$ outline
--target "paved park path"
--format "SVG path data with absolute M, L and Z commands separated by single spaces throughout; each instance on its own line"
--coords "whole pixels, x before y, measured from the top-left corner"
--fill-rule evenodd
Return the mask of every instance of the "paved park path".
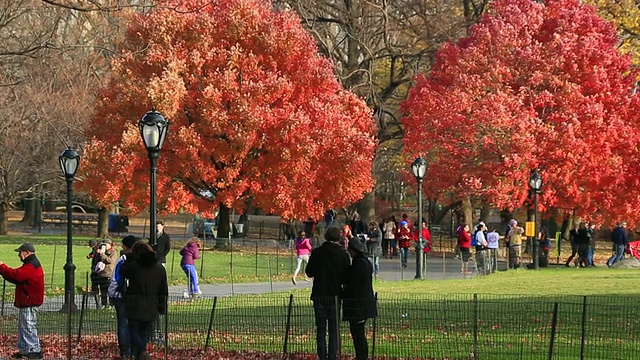
M 201 284 L 200 288 L 203 294 L 209 296 L 228 296 L 238 294 L 253 294 L 286 291 L 297 289 L 311 288 L 312 283 L 304 281 L 304 275 L 300 273 L 295 286 L 291 281 L 285 282 L 273 282 L 222 284 Z M 460 260 L 448 257 L 443 258 L 441 254 L 436 254 L 428 259 L 426 276 L 426 280 L 460 279 L 472 279 L 476 274 L 462 274 Z M 377 278 L 382 281 L 391 281 L 414 280 L 416 273 L 416 260 L 415 253 L 409 255 L 409 263 L 407 269 L 402 269 L 401 264 L 399 259 L 380 259 L 380 272 Z M 173 295 L 178 294 L 182 294 L 186 287 L 185 285 L 169 287 L 169 293 Z

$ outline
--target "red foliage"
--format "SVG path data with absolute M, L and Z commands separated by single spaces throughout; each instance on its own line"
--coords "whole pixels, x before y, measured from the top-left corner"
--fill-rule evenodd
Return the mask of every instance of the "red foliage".
M 556 206 L 577 210 L 579 216 L 614 219 L 623 215 L 630 220 L 640 220 L 640 197 L 636 195 L 638 186 L 638 151 L 640 98 L 631 94 L 638 75 L 631 68 L 631 58 L 618 52 L 618 39 L 615 27 L 598 16 L 595 9 L 576 0 L 553 0 L 542 2 L 526 0 L 499 0 L 493 3 L 487 15 L 456 44 L 447 44 L 438 51 L 435 64 L 428 76 L 419 76 L 403 109 L 409 114 L 403 121 L 406 127 L 405 145 L 411 159 L 417 154 L 426 154 L 430 164 L 426 188 L 437 193 L 452 189 L 461 197 L 481 196 L 498 207 L 514 208 L 521 206 L 528 196 L 528 180 L 531 169 L 539 169 L 545 182 L 540 202 L 542 208 Z M 622 196 L 626 191 L 634 196 Z M 635 167 L 626 164 L 630 160 Z
M 202 0 L 172 1 L 132 21 L 120 56 L 113 64 L 112 80 L 101 94 L 95 117 L 96 126 L 88 126 L 87 136 L 92 140 L 86 145 L 82 167 L 85 179 L 81 186 L 103 205 L 122 200 L 130 212 L 137 213 L 148 204 L 148 161 L 136 126 L 139 118 L 153 106 L 170 120 L 168 135 L 160 156 L 158 178 L 159 209 L 174 213 L 182 208 L 190 212 L 210 212 L 219 201 L 230 207 L 251 198 L 255 205 L 284 216 L 301 218 L 322 214 L 325 208 L 343 206 L 358 200 L 372 188 L 371 165 L 375 145 L 374 126 L 370 111 L 363 100 L 342 89 L 335 78 L 331 64 L 319 54 L 314 41 L 291 12 L 273 10 L 271 3 L 263 0 L 225 0 L 213 2 Z
M 308 354 L 289 354 L 285 357 L 280 353 L 273 353 L 253 350 L 235 351 L 221 351 L 213 349 L 206 350 L 196 348 L 194 349 L 172 349 L 166 354 L 166 358 L 170 360 L 196 359 L 203 360 L 273 360 L 277 359 L 300 360 L 308 360 L 315 359 L 316 355 Z M 77 337 L 73 336 L 71 358 L 76 359 L 90 360 L 99 359 L 118 359 L 119 352 L 113 333 L 109 336 L 95 336 L 82 335 L 80 342 L 75 342 Z M 59 335 L 40 336 L 40 340 L 44 359 L 67 359 L 67 340 L 65 336 Z M 17 335 L 0 335 L 0 357 L 8 357 L 16 351 Z M 149 344 L 148 349 L 152 359 L 165 359 L 164 348 Z M 342 359 L 351 360 L 355 357 L 342 355 Z M 386 360 L 391 358 L 376 355 L 377 359 Z

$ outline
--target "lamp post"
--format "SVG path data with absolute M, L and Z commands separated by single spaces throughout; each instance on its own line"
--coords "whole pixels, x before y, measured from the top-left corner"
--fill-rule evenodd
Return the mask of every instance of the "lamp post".
M 156 191 L 156 186 L 157 162 L 159 154 L 165 139 L 168 126 L 168 121 L 158 112 L 153 109 L 145 114 L 138 123 L 139 130 L 148 153 L 148 157 L 150 162 L 150 204 L 149 208 L 150 216 L 150 234 L 149 243 L 155 250 L 157 246 L 157 241 L 156 218 L 157 214 Z
M 542 184 L 542 179 L 540 175 L 537 170 L 533 170 L 530 177 L 529 182 L 530 188 L 534 195 L 534 228 L 533 251 L 533 268 L 537 271 L 539 268 L 539 254 L 537 234 L 538 234 L 538 195 L 540 191 Z
M 415 159 L 411 166 L 412 170 L 417 182 L 418 210 L 418 242 L 416 245 L 416 272 L 415 279 L 424 279 L 423 266 L 423 247 L 424 249 L 422 234 L 422 182 L 426 173 L 427 165 L 426 161 L 420 156 Z
M 76 310 L 76 306 L 74 302 L 74 293 L 75 281 L 74 274 L 76 267 L 73 263 L 72 244 L 72 186 L 79 163 L 80 157 L 75 150 L 68 148 L 61 153 L 59 160 L 62 171 L 66 181 L 67 189 L 67 201 L 66 205 L 67 217 L 67 233 L 66 256 L 66 262 L 64 266 L 65 276 L 65 303 L 60 311 L 69 312 Z

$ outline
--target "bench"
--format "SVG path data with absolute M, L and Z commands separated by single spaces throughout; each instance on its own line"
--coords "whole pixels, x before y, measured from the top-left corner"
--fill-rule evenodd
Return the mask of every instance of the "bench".
M 80 215 L 72 215 L 72 225 L 73 227 L 82 229 L 83 228 L 97 227 L 98 223 L 98 218 L 99 217 L 85 214 Z M 62 226 L 67 224 L 67 215 L 62 213 L 42 213 L 42 225 Z

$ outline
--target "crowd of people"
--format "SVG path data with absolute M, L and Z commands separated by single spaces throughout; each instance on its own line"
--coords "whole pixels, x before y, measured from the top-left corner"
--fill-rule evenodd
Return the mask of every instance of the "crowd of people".
M 497 270 L 498 249 L 500 248 L 500 241 L 502 237 L 508 269 L 516 269 L 521 267 L 523 248 L 526 240 L 525 231 L 513 218 L 508 224 L 502 236 L 495 227 L 489 228 L 481 221 L 471 229 L 470 224 L 460 224 L 456 230 L 457 241 L 456 252 L 456 257 L 462 261 L 461 272 L 467 274 L 475 273 L 482 274 L 492 273 Z M 594 258 L 596 247 L 596 226 L 592 223 L 578 222 L 573 229 L 568 231 L 568 237 L 571 247 L 571 253 L 564 263 L 566 267 L 597 267 Z M 609 237 L 612 244 L 612 256 L 606 261 L 607 266 L 611 266 L 618 261 L 623 260 L 626 254 L 630 254 L 640 260 L 640 241 L 630 242 L 628 238 L 627 223 L 623 221 L 618 223 Z M 549 253 L 552 246 L 552 241 L 546 226 L 541 226 L 536 235 L 531 238 L 531 244 L 536 241 L 538 266 L 546 268 L 549 264 Z M 469 268 L 469 261 L 474 254 L 475 268 Z M 533 262 L 526 267 L 533 268 Z M 535 251 L 528 248 L 531 253 Z

